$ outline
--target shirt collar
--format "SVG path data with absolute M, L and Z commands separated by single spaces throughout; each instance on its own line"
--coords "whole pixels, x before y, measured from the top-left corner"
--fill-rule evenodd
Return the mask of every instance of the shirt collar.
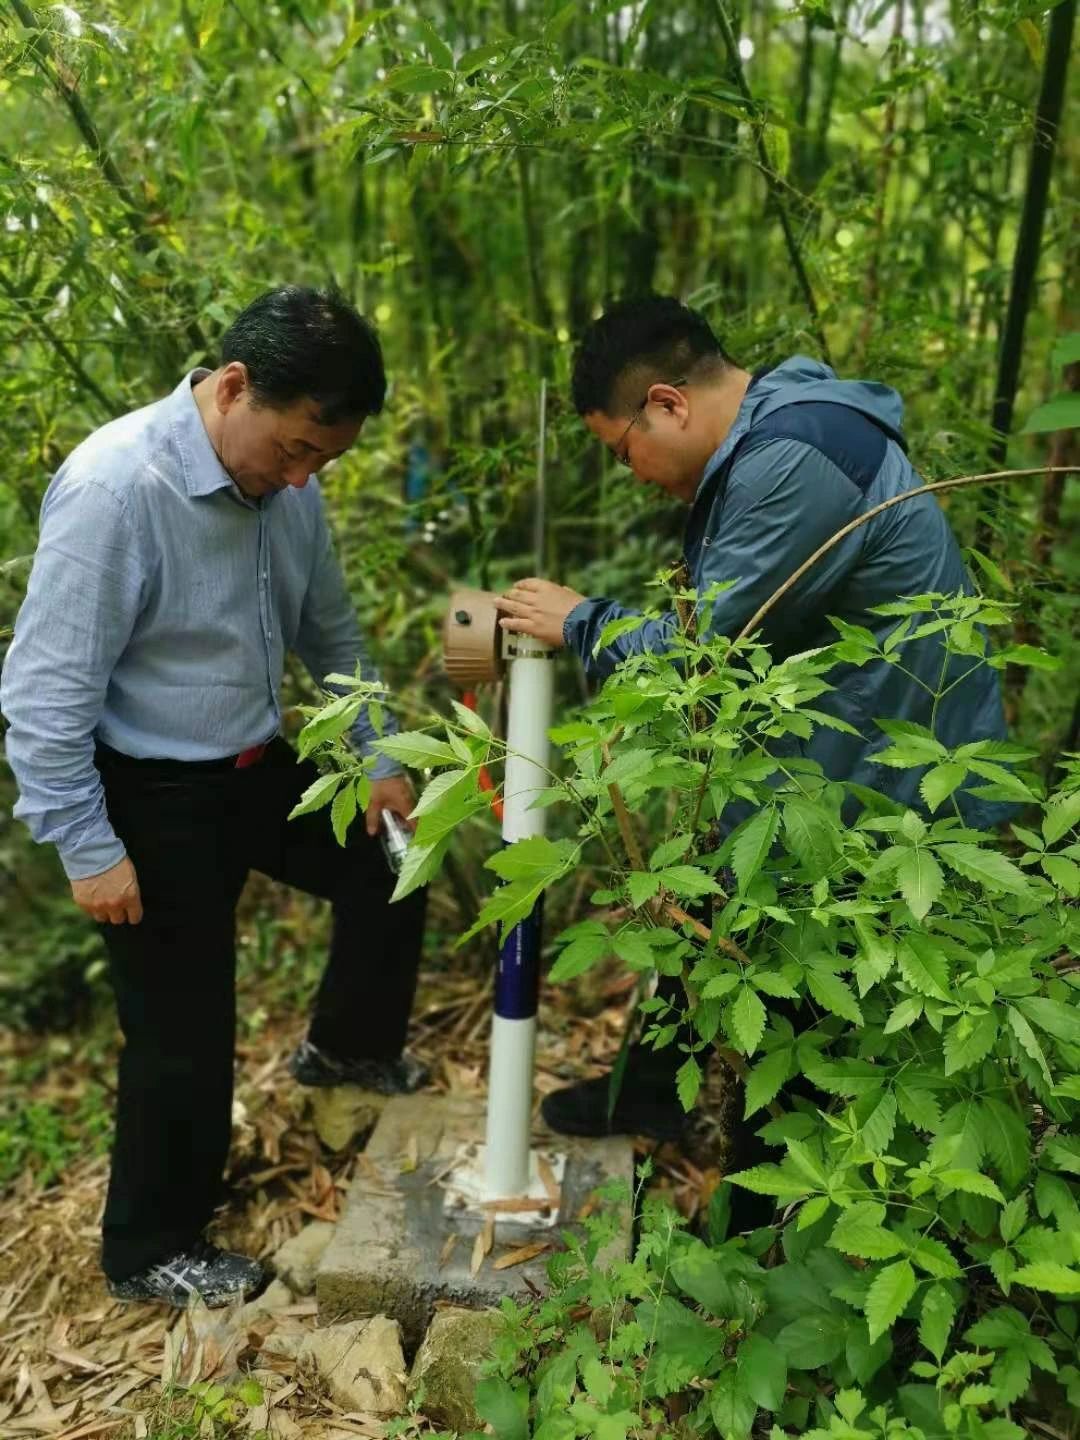
M 197 368 L 186 374 L 168 399 L 170 428 L 180 457 L 187 494 L 192 497 L 203 497 L 222 489 L 236 490 L 234 482 L 222 465 L 211 442 L 191 387 L 212 372 L 205 368 Z

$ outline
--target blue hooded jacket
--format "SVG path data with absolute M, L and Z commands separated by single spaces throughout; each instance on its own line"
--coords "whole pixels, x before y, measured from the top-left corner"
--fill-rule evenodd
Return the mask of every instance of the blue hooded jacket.
M 894 390 L 876 382 L 840 381 L 828 366 L 798 355 L 754 377 L 724 442 L 708 462 L 689 515 L 683 547 L 692 585 L 700 594 L 714 581 L 738 581 L 713 603 L 707 629 L 733 636 L 800 564 L 844 525 L 887 498 L 924 484 L 908 460 L 902 433 L 902 400 Z M 828 615 L 870 629 L 880 642 L 897 625 L 897 618 L 870 614 L 872 606 L 926 593 L 974 593 L 955 539 L 935 496 L 926 495 L 883 512 L 833 547 L 768 614 L 761 631 L 777 660 L 838 639 Z M 880 660 L 861 667 L 837 665 L 826 678 L 836 689 L 815 703 L 855 727 L 858 737 L 819 727 L 799 749 L 831 778 L 871 787 L 904 804 L 923 809 L 917 786 L 923 770 L 899 770 L 874 763 L 874 754 L 891 742 L 874 722 L 880 717 L 930 725 L 932 697 L 896 666 Z M 948 680 L 973 672 L 942 698 L 934 720 L 934 734 L 946 747 L 1006 735 L 998 672 L 968 656 L 951 657 Z M 644 623 L 592 656 L 598 637 L 610 620 L 634 613 L 604 598 L 591 598 L 578 604 L 564 622 L 564 639 L 593 675 L 605 676 L 632 653 L 665 651 L 677 623 L 673 612 Z M 903 665 L 936 690 L 940 684 L 943 648 L 940 632 L 905 644 Z M 966 823 L 984 829 L 1013 813 L 1011 806 L 957 793 Z

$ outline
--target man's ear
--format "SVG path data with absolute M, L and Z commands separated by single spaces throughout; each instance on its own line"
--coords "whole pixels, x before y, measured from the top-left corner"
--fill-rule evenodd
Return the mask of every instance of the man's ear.
M 246 365 L 238 361 L 232 361 L 223 368 L 218 379 L 215 396 L 218 407 L 224 414 L 230 409 L 249 387 L 249 379 Z
M 677 414 L 684 422 L 689 413 L 686 398 L 680 390 L 669 384 L 661 382 L 655 382 L 649 389 L 647 398 L 649 403 L 661 405 L 669 414 Z

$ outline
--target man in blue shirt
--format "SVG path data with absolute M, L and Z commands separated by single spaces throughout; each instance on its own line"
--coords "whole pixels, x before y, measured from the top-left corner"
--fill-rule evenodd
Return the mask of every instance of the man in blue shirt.
M 751 375 L 727 357 L 703 318 L 671 297 L 646 297 L 616 303 L 588 329 L 576 357 L 572 391 L 577 411 L 618 462 L 689 507 L 683 550 L 692 588 L 703 594 L 713 581 L 736 581 L 696 617 L 699 631 L 735 635 L 808 557 L 846 524 L 882 501 L 923 484 L 906 455 L 900 396 L 881 383 L 840 381 L 829 367 L 800 355 Z M 874 755 L 889 742 L 875 718 L 888 717 L 930 725 L 946 746 L 1006 735 L 997 672 L 969 656 L 952 655 L 945 670 L 942 637 L 939 632 L 904 644 L 904 668 L 883 663 L 833 669 L 832 691 L 815 702 L 848 724 L 851 732 L 818 727 L 800 749 L 832 779 L 852 781 L 919 809 L 919 770 L 886 769 Z M 973 592 L 956 541 L 934 496 L 923 496 L 878 515 L 832 548 L 768 614 L 760 632 L 778 659 L 837 639 L 829 615 L 869 628 L 882 641 L 896 620 L 871 613 L 873 606 L 918 594 Z M 631 653 L 664 651 L 677 622 L 673 612 L 645 623 L 592 654 L 606 624 L 632 612 L 606 597 L 589 597 L 535 576 L 517 583 L 505 596 L 503 626 L 576 651 L 589 672 L 603 678 Z M 612 1122 L 615 1129 L 670 1138 L 681 1130 L 672 1050 L 634 1050 Z M 546 1120 L 557 1131 L 592 1135 L 609 1129 L 605 1078 L 551 1094 L 542 1105 Z M 985 828 L 1006 817 L 1010 808 L 959 791 L 957 798 L 968 824 Z M 768 1157 L 752 1152 L 752 1136 L 736 1136 L 739 1167 Z M 958 680 L 934 707 L 931 694 Z
M 223 339 L 219 368 L 186 375 L 171 396 L 103 426 L 74 450 L 55 475 L 43 501 L 38 551 L 4 671 L 0 704 L 10 726 L 5 748 L 20 790 L 16 810 L 38 841 L 56 844 L 77 904 L 102 927 L 125 1045 L 120 1058 L 113 1167 L 104 1219 L 103 1265 L 114 1296 L 184 1304 L 196 1292 L 210 1305 L 259 1288 L 264 1274 L 256 1261 L 210 1247 L 203 1232 L 218 1201 L 230 1137 L 234 1046 L 234 911 L 249 868 L 332 900 L 334 935 L 307 1037 L 289 1064 L 295 1078 L 310 1086 L 353 1082 L 390 1092 L 416 1088 L 423 1068 L 403 1050 L 422 940 L 423 897 L 389 908 L 393 880 L 376 839 L 383 811 L 408 816 L 414 799 L 409 782 L 387 756 L 376 759 L 366 821 L 339 847 L 325 811 L 286 819 L 316 774 L 279 736 L 284 657 L 294 650 L 318 682 L 332 672 L 375 678 L 334 552 L 315 474 L 353 445 L 366 418 L 382 410 L 387 384 L 377 335 L 337 293 L 286 286 L 261 296 L 236 319 Z M 364 709 L 352 737 L 363 755 L 377 737 Z

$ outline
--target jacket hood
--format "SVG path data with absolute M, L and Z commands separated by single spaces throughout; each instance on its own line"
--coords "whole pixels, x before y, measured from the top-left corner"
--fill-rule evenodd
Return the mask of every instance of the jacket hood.
M 861 412 L 902 444 L 903 403 L 899 394 L 890 387 L 875 381 L 840 380 L 829 366 L 804 356 L 795 356 L 764 373 L 746 394 L 753 407 L 752 424 L 783 405 L 811 401 L 841 404 Z
M 805 356 L 796 355 L 764 372 L 758 372 L 747 391 L 728 436 L 707 463 L 702 481 L 703 485 L 731 455 L 738 444 L 755 425 L 779 408 L 792 403 L 823 402 L 843 405 L 862 413 L 906 450 L 906 442 L 903 435 L 903 403 L 899 394 L 890 387 L 874 381 L 840 380 L 829 366 Z

